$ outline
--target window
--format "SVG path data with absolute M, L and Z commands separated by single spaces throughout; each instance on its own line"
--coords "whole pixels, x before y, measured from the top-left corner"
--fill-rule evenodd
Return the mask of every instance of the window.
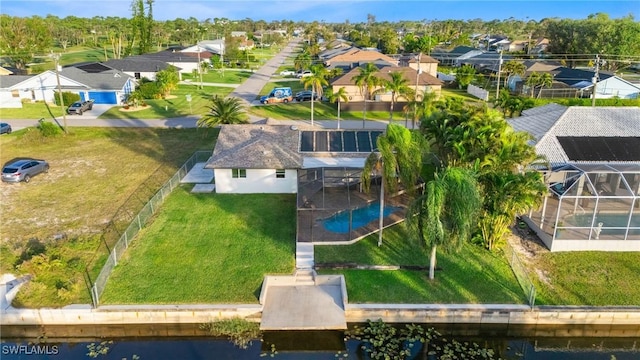
M 139 72 L 135 72 L 134 75 L 135 79 L 140 80 L 141 78 L 141 73 Z
M 285 170 L 283 169 L 277 169 L 276 172 L 276 178 L 285 178 Z
M 232 178 L 246 178 L 246 169 L 232 169 Z

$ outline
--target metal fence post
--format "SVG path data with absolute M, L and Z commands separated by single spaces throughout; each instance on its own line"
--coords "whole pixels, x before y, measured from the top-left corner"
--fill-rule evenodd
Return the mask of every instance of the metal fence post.
M 99 305 L 99 298 L 98 294 L 97 285 L 98 284 L 94 283 L 93 290 L 93 296 L 92 296 L 94 299 L 94 306 L 96 309 Z
M 114 262 L 114 266 L 118 265 L 117 264 L 117 256 L 116 251 L 117 243 L 116 246 L 115 245 L 112 251 L 112 254 Z

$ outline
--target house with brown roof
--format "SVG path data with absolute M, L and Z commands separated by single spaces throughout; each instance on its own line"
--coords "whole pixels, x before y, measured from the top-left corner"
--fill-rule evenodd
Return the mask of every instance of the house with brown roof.
M 420 71 L 425 72 L 435 77 L 437 77 L 438 60 L 428 55 L 420 53 L 421 54 L 410 54 L 401 56 L 399 60 L 399 66 L 404 67 L 409 67 L 415 69 L 420 69 Z
M 375 75 L 382 80 L 391 80 L 390 72 L 400 72 L 407 80 L 407 84 L 414 89 L 417 87 L 418 93 L 425 93 L 434 92 L 440 95 L 443 82 L 433 75 L 427 72 L 418 72 L 415 68 L 407 66 L 403 67 L 393 66 L 385 66 L 380 68 Z M 330 84 L 334 92 L 338 91 L 341 87 L 344 87 L 349 98 L 349 103 L 364 101 L 364 96 L 361 90 L 355 82 L 354 78 L 360 74 L 360 68 L 355 68 L 350 71 L 335 79 Z M 386 92 L 377 94 L 374 100 L 377 102 L 391 102 L 391 92 Z M 373 90 L 382 90 L 381 86 Z
M 330 58 L 326 58 L 324 61 L 325 66 L 331 68 L 339 67 L 345 70 L 354 68 L 366 63 L 374 63 L 381 66 L 385 65 L 398 66 L 399 61 L 389 56 L 373 50 L 367 50 L 356 48 L 354 47 L 345 52 L 341 52 Z

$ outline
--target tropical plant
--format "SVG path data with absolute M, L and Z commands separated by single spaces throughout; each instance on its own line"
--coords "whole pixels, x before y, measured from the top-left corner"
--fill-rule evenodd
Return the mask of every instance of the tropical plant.
M 380 176 L 380 209 L 379 220 L 380 226 L 378 246 L 382 245 L 383 216 L 385 188 L 387 193 L 395 192 L 400 182 L 408 195 L 414 194 L 415 189 L 422 166 L 422 160 L 423 138 L 417 133 L 395 124 L 388 124 L 385 133 L 376 138 L 378 151 L 372 152 L 366 159 L 362 174 L 363 189 L 368 192 L 370 188 L 372 172 Z
M 207 107 L 210 111 L 196 122 L 199 127 L 214 127 L 223 124 L 237 124 L 248 123 L 245 117 L 241 99 L 233 97 L 225 98 L 215 95 L 211 100 L 211 105 Z
M 391 99 L 389 113 L 389 124 L 391 123 L 393 116 L 393 112 L 394 106 L 396 102 L 399 98 L 407 98 L 408 94 L 412 93 L 413 89 L 410 88 L 408 84 L 408 79 L 404 77 L 403 73 L 397 71 L 389 73 L 390 79 L 381 81 L 382 88 L 377 91 L 391 91 Z
M 327 78 L 329 74 L 326 68 L 322 64 L 312 65 L 311 70 L 312 75 L 304 77 L 300 79 L 305 89 L 311 87 L 312 94 L 311 99 L 311 126 L 315 125 L 314 124 L 314 97 L 322 98 L 323 86 L 329 85 Z
M 420 244 L 431 248 L 429 272 L 429 278 L 433 280 L 436 263 L 436 254 L 438 246 L 442 247 L 445 251 L 458 251 L 464 243 L 470 239 L 482 202 L 479 187 L 474 173 L 468 169 L 457 167 L 447 167 L 433 175 L 434 179 L 427 183 L 423 194 L 414 201 L 408 210 L 406 221 L 408 229 L 413 238 L 418 240 Z
M 466 89 L 473 81 L 475 77 L 476 71 L 474 67 L 470 65 L 463 65 L 457 69 L 456 74 L 456 81 L 460 89 Z
M 303 52 L 299 54 L 294 58 L 294 68 L 298 71 L 302 71 L 309 68 L 310 67 L 312 63 L 312 59 L 309 53 L 307 52 Z
M 359 67 L 359 74 L 354 77 L 355 84 L 359 87 L 360 91 L 363 96 L 364 100 L 363 111 L 363 128 L 365 127 L 367 104 L 368 99 L 370 98 L 376 86 L 380 85 L 380 79 L 375 75 L 379 70 L 375 64 L 371 63 L 366 63 L 364 67 Z
M 553 83 L 553 76 L 549 73 L 543 73 L 541 75 L 537 85 L 540 87 L 537 97 L 540 98 L 542 91 L 543 88 L 548 87 L 546 88 L 551 88 Z
M 162 91 L 165 97 L 170 94 L 171 91 L 176 88 L 179 82 L 179 76 L 178 71 L 176 67 L 171 65 L 163 70 L 159 71 L 156 75 L 156 82 Z
M 345 87 L 340 87 L 335 93 L 332 88 L 329 88 L 327 92 L 326 91 L 326 96 L 330 102 L 337 102 L 337 118 L 338 122 L 337 125 L 337 129 L 340 129 L 340 120 L 341 102 L 347 102 L 349 101 L 347 92 Z
M 246 349 L 251 344 L 253 340 L 262 338 L 262 334 L 259 328 L 259 324 L 242 318 L 231 318 L 200 324 L 200 329 L 204 330 L 215 336 L 227 336 L 232 343 L 242 349 Z
M 504 78 L 504 85 L 506 88 L 509 78 L 513 75 L 518 75 L 522 76 L 526 73 L 526 68 L 525 63 L 513 60 L 509 60 L 502 66 L 502 70 L 506 75 Z

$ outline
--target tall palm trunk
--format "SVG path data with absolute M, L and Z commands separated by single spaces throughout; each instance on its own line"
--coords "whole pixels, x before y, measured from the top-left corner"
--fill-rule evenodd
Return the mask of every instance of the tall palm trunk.
M 430 260 L 429 273 L 429 279 L 432 280 L 433 280 L 435 275 L 436 257 L 436 252 L 437 246 L 435 245 L 434 244 L 431 250 Z
M 368 87 L 367 87 L 365 92 L 364 99 L 364 104 L 363 117 L 363 121 L 362 126 L 364 130 L 365 127 L 366 114 L 367 106 L 367 99 Z
M 340 109 L 341 105 L 340 107 L 341 102 L 339 98 L 338 100 L 337 114 L 338 118 L 337 129 L 340 129 Z

